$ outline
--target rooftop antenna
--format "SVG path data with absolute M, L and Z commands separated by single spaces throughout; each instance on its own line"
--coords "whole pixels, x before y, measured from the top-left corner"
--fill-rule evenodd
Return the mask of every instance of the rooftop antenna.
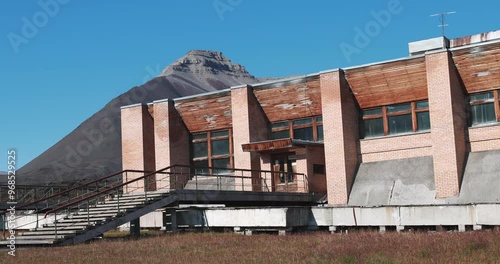
M 451 12 L 445 12 L 432 15 L 431 16 L 431 17 L 435 17 L 439 16 L 440 18 L 441 24 L 437 26 L 442 28 L 442 35 L 444 38 L 445 34 L 445 27 L 449 26 L 449 25 L 445 23 L 446 14 L 447 15 L 455 14 L 457 12 L 453 11 Z

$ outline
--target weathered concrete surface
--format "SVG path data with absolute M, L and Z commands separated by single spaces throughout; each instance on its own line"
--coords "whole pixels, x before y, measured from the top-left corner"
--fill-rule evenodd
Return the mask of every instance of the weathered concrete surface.
M 191 211 L 178 211 L 178 221 L 179 225 L 194 226 L 223 227 L 277 227 L 281 228 L 290 227 L 308 226 L 311 215 L 311 208 L 307 207 L 284 207 L 280 208 L 242 208 L 202 209 Z
M 500 150 L 493 150 L 495 151 L 474 152 L 470 153 L 465 170 L 460 194 L 459 203 L 469 204 L 470 203 L 485 203 L 500 202 Z
M 474 225 L 476 222 L 476 207 L 471 205 L 465 206 L 435 206 L 413 207 L 400 207 L 400 225 L 407 226 L 422 226 L 445 225 Z
M 476 205 L 477 210 L 476 213 L 477 221 L 476 219 L 476 224 L 479 225 L 500 225 L 500 204 L 485 204 L 481 205 Z
M 219 178 L 211 176 L 210 177 L 204 176 L 194 176 L 192 179 L 188 181 L 184 188 L 188 190 L 213 190 L 236 191 L 236 182 L 234 178 L 225 177 L 223 175 Z
M 433 161 L 432 157 L 420 157 L 415 158 L 366 163 L 362 163 L 357 174 L 350 196 L 348 205 L 353 206 L 371 206 L 394 205 L 416 205 L 439 204 L 447 203 L 445 201 L 435 199 L 435 190 L 433 168 Z
M 353 206 L 380 206 L 393 205 L 397 206 L 412 205 L 471 204 L 500 202 L 500 150 L 477 152 L 470 153 L 467 162 L 461 187 L 460 196 L 446 199 L 435 199 L 435 189 L 432 157 L 424 157 L 377 162 L 361 164 L 352 189 L 348 205 Z

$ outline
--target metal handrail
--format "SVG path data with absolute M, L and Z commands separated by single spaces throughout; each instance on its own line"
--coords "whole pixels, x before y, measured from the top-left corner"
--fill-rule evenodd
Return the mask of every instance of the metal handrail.
M 171 172 L 164 172 L 173 168 L 188 168 L 191 176 L 191 169 L 200 169 L 194 166 L 184 165 L 171 165 L 171 166 L 146 174 L 142 176 L 106 189 L 77 200 L 73 201 L 69 203 L 50 210 L 45 213 L 45 217 L 49 214 L 59 211 L 63 209 L 82 202 L 96 197 L 109 192 L 128 185 L 135 182 L 145 179 L 156 174 L 166 173 L 167 174 L 176 174 Z M 233 172 L 235 171 L 256 172 L 263 173 L 261 172 L 272 173 L 274 172 L 272 171 L 243 169 L 227 168 L 210 167 L 208 168 L 204 168 L 202 169 L 217 170 L 221 170 Z M 223 175 L 217 175 L 217 177 L 231 178 L 240 179 L 253 179 L 245 176 Z M 196 173 L 196 176 L 214 176 L 213 174 L 207 173 Z M 306 175 L 302 173 L 291 173 L 294 175 L 299 175 L 304 177 Z M 137 172 L 144 172 L 142 171 L 134 171 Z M 145 183 L 145 188 L 147 185 Z M 147 191 L 144 192 L 147 193 Z
M 113 187 L 110 187 L 104 190 L 100 191 L 96 193 L 69 203 L 50 210 L 46 212 L 44 218 L 46 218 L 48 214 L 50 214 L 71 206 L 93 198 L 109 192 L 111 191 L 130 184 L 146 178 L 156 174 L 159 173 L 163 172 L 171 168 L 176 166 L 177 165 L 173 165 L 163 169 L 152 172 L 138 178 L 136 178 L 127 182 L 117 185 Z M 143 172 L 141 171 L 135 171 L 138 172 Z
M 85 187 L 99 182 L 113 177 L 127 172 L 143 173 L 145 171 L 133 170 L 122 170 L 122 171 L 111 174 L 91 181 L 87 183 L 73 187 L 71 188 L 57 193 L 37 200 L 27 204 L 24 204 L 20 206 L 16 207 L 16 210 L 25 208 L 32 205 L 37 204 L 44 201 L 57 197 L 75 190 L 82 189 Z M 5 209 L 4 211 L 0 211 L 0 214 L 3 214 L 7 212 Z

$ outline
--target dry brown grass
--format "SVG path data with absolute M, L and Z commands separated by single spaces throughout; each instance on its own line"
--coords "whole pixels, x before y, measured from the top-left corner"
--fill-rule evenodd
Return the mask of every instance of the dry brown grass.
M 392 233 L 380 234 L 373 232 L 352 233 L 348 235 L 320 233 L 280 236 L 274 235 L 264 235 L 244 236 L 232 234 L 192 234 L 164 235 L 135 240 L 120 239 L 99 241 L 88 244 L 66 247 L 25 249 L 16 251 L 17 257 L 9 257 L 6 252 L 1 252 L 0 262 L 5 263 L 153 263 L 316 263 L 500 263 L 500 231 L 483 231 L 481 232 L 453 233 Z

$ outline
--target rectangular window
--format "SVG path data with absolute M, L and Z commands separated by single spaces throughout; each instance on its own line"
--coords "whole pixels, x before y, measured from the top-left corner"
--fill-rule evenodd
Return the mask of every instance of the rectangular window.
M 410 114 L 403 114 L 405 115 L 390 116 L 388 117 L 389 133 L 390 134 L 397 134 L 404 133 L 413 132 L 412 115 Z
M 196 173 L 210 173 L 210 169 L 207 167 L 231 168 L 233 156 L 231 145 L 232 145 L 232 138 L 230 130 L 224 130 L 222 131 L 216 131 L 197 134 L 192 134 L 192 150 L 193 164 L 196 169 Z M 224 172 L 227 170 L 220 170 L 216 171 L 214 169 L 211 173 Z
M 375 118 L 377 119 L 373 119 L 363 120 L 363 127 L 364 137 L 371 137 L 380 136 L 384 135 L 384 131 L 383 120 L 382 118 Z
M 302 128 L 294 129 L 293 131 L 294 135 L 294 139 L 305 140 L 310 141 L 314 141 L 313 133 L 313 129 L 312 127 L 308 127 L 306 128 Z
M 317 128 L 317 141 L 321 141 L 320 142 L 324 141 L 323 125 L 318 125 Z
M 290 135 L 290 131 L 289 126 L 290 128 L 290 122 L 288 121 L 285 121 L 281 122 L 273 123 L 271 126 L 272 133 L 271 137 L 273 140 L 278 139 L 287 139 L 291 137 Z
M 363 110 L 362 115 L 362 133 L 364 138 L 413 132 L 430 130 L 429 105 L 427 99 L 425 101 L 421 101 L 408 103 L 385 106 L 377 108 Z
M 321 164 L 313 164 L 313 173 L 316 174 L 326 174 L 326 169 L 325 165 Z
M 499 102 L 494 98 L 498 98 L 498 90 L 482 93 L 472 94 L 469 96 L 470 114 L 470 124 L 473 125 L 483 124 L 486 123 L 499 122 L 500 113 L 497 112 L 500 111 L 498 106 Z
M 290 138 L 309 141 L 323 141 L 323 129 L 322 116 L 312 118 L 305 118 L 296 120 L 286 121 L 282 121 L 271 124 L 271 140 L 282 139 L 286 139 Z
M 405 111 L 406 112 L 411 111 L 411 104 L 400 104 L 398 105 L 386 106 L 387 110 L 387 113 L 393 113 Z
M 274 132 L 273 130 L 272 134 L 272 138 L 273 140 L 280 139 L 286 139 L 290 138 L 290 131 L 288 130 L 284 130 L 282 131 L 278 131 Z
M 193 146 L 194 158 L 204 158 L 208 157 L 208 146 L 207 142 L 196 142 L 198 143 L 193 143 Z
M 420 112 L 416 114 L 417 116 L 417 124 L 418 126 L 417 131 L 425 131 L 430 130 L 430 119 L 429 112 L 427 111 L 423 112 Z

